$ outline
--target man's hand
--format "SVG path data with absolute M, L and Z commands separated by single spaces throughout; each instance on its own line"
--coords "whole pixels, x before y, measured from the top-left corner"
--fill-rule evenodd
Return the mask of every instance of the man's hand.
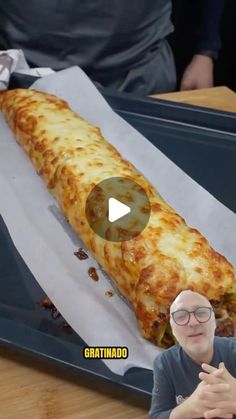
M 214 403 L 214 409 L 205 410 L 204 417 L 208 419 L 221 416 L 221 412 L 222 410 L 229 415 L 231 415 L 227 417 L 233 417 L 233 414 L 236 414 L 236 380 L 228 371 L 225 366 L 222 361 L 219 365 L 219 369 L 213 367 L 207 364 L 202 364 L 202 367 L 205 372 L 200 372 L 199 377 L 205 385 L 205 392 L 203 396 L 204 401 L 210 404 Z M 228 390 L 223 390 L 218 393 L 214 393 L 214 389 L 221 384 L 224 384 L 228 386 Z
M 232 418 L 232 416 L 227 410 L 227 405 L 222 407 L 218 409 L 218 413 L 213 416 L 206 416 L 206 413 L 213 411 L 219 398 L 222 393 L 227 393 L 229 389 L 229 384 L 225 383 L 218 382 L 211 386 L 211 387 L 203 381 L 197 386 L 197 388 L 187 400 L 191 405 L 194 414 L 193 418 L 197 418 L 202 417 L 206 418 L 210 417 L 214 417 L 218 416 L 222 418 Z
M 195 54 L 193 58 L 190 63 L 185 70 L 181 81 L 180 90 L 190 90 L 197 89 L 208 88 L 213 86 L 213 72 L 214 66 L 212 58 L 199 54 Z
M 224 383 L 220 383 L 214 384 L 214 387 L 212 386 L 210 394 L 213 400 L 211 400 L 211 397 L 206 397 L 206 390 L 210 386 L 203 381 L 199 383 L 199 384 L 189 398 L 182 403 L 174 409 L 172 411 L 170 415 L 170 419 L 192 419 L 202 417 L 206 418 L 205 413 L 213 411 L 215 407 L 215 400 L 219 400 L 219 395 L 223 392 L 227 392 L 229 389 L 229 385 Z M 222 418 L 231 419 L 233 415 L 229 413 L 223 408 L 218 410 L 218 414 L 210 417 L 220 416 Z

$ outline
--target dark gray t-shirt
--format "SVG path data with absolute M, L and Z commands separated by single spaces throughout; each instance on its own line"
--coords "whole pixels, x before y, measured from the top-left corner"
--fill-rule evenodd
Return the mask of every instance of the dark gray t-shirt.
M 192 394 L 200 382 L 198 375 L 202 370 L 201 366 L 195 363 L 183 350 L 178 344 L 165 351 L 154 360 L 154 381 L 152 403 L 150 413 L 150 419 L 168 419 L 172 410 L 186 398 Z M 236 338 L 231 338 L 215 337 L 214 342 L 214 353 L 213 358 L 210 364 L 213 366 L 218 367 L 220 362 L 224 362 L 226 367 L 232 376 L 236 377 Z M 236 418 L 236 414 L 232 417 Z

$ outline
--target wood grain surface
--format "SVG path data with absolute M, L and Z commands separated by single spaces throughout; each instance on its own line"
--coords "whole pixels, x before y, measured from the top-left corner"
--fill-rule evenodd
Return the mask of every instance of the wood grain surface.
M 193 104 L 199 106 L 226 111 L 232 112 L 236 112 L 236 94 L 228 88 L 224 86 L 219 87 L 204 89 L 177 92 L 173 93 L 160 94 L 152 95 L 152 97 L 162 99 L 183 103 Z
M 23 354 L 11 348 L 0 346 L 0 419 L 74 419 L 78 418 L 85 419 L 95 418 L 104 419 L 112 418 L 117 419 L 123 418 L 130 419 L 146 419 L 150 403 L 150 398 L 129 390 L 126 390 L 115 384 L 102 381 L 100 379 L 80 373 L 75 373 L 56 366 L 47 361 L 43 361 L 29 355 Z

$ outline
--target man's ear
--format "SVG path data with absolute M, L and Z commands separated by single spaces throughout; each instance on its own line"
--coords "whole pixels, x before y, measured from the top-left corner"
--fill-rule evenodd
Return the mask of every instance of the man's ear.
M 174 320 L 170 319 L 170 325 L 172 334 L 175 340 L 176 343 L 177 341 L 177 339 L 174 332 L 174 328 L 172 327 L 173 325 L 173 321 Z
M 173 321 L 171 316 L 169 321 L 172 333 L 174 336 L 173 327 Z
M 215 327 L 214 325 L 214 332 L 216 329 L 217 325 L 215 315 L 214 316 L 214 323 Z
M 173 331 L 173 329 L 171 331 L 174 339 L 176 342 L 177 339 Z

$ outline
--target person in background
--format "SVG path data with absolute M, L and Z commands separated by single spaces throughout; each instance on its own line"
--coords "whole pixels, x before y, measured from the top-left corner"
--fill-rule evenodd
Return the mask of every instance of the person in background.
M 236 56 L 235 52 L 236 36 L 236 4 L 235 0 L 228 0 L 225 3 L 224 11 L 222 19 L 221 28 L 221 32 L 222 46 L 219 52 L 219 56 L 215 64 L 215 84 L 221 86 L 226 86 L 236 92 Z
M 132 1 L 122 0 L 69 0 L 65 1 L 55 0 L 26 0 L 22 2 L 15 0 L 0 0 L 0 50 L 22 49 L 30 66 L 35 67 L 50 67 L 55 70 L 60 70 L 74 65 L 80 66 L 92 80 L 102 85 L 113 89 L 145 95 L 158 92 L 174 91 L 176 87 L 176 73 L 173 55 L 167 38 L 174 29 L 171 20 L 172 0 L 136 0 Z M 213 59 L 217 54 L 220 47 L 219 26 L 223 9 L 224 0 L 195 0 L 201 9 L 199 21 L 195 52 L 184 73 L 181 85 L 181 89 L 188 89 L 206 87 L 211 87 L 213 83 Z
M 169 419 L 217 418 L 236 418 L 236 338 L 214 337 L 216 322 L 213 309 L 209 301 L 201 294 L 187 290 L 180 293 L 170 307 L 170 322 L 173 334 L 179 343 L 158 355 L 154 362 L 154 382 L 150 415 L 151 419 Z
M 196 88 L 209 87 L 213 84 L 213 66 L 215 71 L 218 67 L 219 58 L 218 55 L 221 56 L 221 52 L 225 47 L 225 40 L 223 30 L 223 21 L 228 2 L 224 2 L 225 6 L 220 2 L 213 0 L 172 0 L 172 20 L 176 30 L 168 38 L 174 54 L 177 73 L 178 89 L 187 90 Z M 198 73 L 202 73 L 200 77 L 196 77 Z

